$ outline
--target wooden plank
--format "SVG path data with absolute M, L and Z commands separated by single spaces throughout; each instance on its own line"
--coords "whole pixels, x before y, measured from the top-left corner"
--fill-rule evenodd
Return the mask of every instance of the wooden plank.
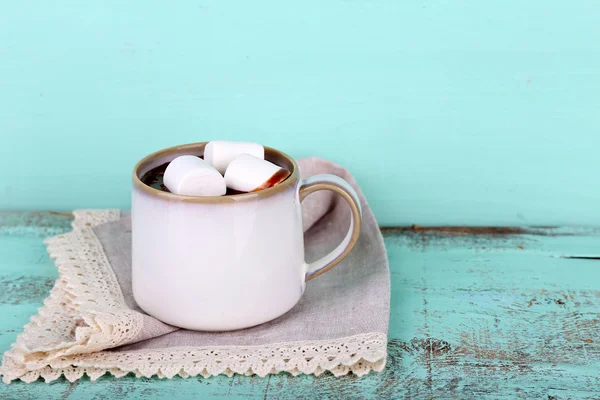
M 262 379 L 255 377 L 222 377 L 166 380 L 104 377 L 94 383 L 86 379 L 74 384 L 61 380 L 48 385 L 41 383 L 27 385 L 20 382 L 0 386 L 0 398 L 94 398 L 105 397 L 153 399 L 158 398 L 337 398 L 359 399 L 366 398 L 551 398 L 555 399 L 600 397 L 600 328 L 600 260 L 561 258 L 565 255 L 594 254 L 600 247 L 600 236 L 595 228 L 538 228 L 526 231 L 488 230 L 465 228 L 383 229 L 391 265 L 392 299 L 388 366 L 381 374 L 372 373 L 364 377 L 348 376 L 337 378 L 330 375 L 293 377 L 283 374 Z M 48 292 L 56 271 L 41 241 L 48 232 L 68 229 L 69 216 L 17 213 L 12 216 L 5 214 L 0 225 L 0 321 L 0 351 L 7 349 Z
M 52 236 L 70 230 L 70 225 L 73 218 L 72 214 L 68 212 L 42 211 L 27 211 L 23 212 L 7 211 L 0 211 L 0 234 L 16 236 Z

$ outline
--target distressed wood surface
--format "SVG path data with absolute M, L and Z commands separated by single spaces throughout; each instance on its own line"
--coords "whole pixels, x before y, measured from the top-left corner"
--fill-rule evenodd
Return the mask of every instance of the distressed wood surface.
M 382 373 L 372 373 L 361 378 L 350 376 L 338 378 L 328 375 L 318 377 L 279 375 L 264 378 L 239 376 L 166 380 L 104 377 L 95 382 L 85 379 L 72 384 L 64 379 L 47 384 L 42 381 L 27 385 L 20 382 L 0 386 L 0 398 L 30 399 L 173 398 L 337 398 L 353 399 L 374 398 L 502 398 L 585 399 L 600 398 L 600 260 L 564 257 L 597 257 L 600 253 L 600 230 L 588 228 L 411 228 L 383 229 L 390 260 L 392 287 L 388 365 Z M 42 242 L 43 237 L 69 230 L 70 214 L 42 212 L 0 212 L 0 350 L 6 350 L 46 296 L 57 274 Z

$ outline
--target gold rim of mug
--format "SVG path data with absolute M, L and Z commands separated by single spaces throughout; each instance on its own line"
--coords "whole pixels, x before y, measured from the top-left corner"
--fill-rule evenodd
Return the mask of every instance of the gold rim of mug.
M 203 153 L 205 145 L 209 142 L 198 142 L 166 148 L 150 154 L 139 161 L 134 167 L 132 177 L 133 183 L 135 187 L 152 196 L 165 200 L 198 203 L 233 203 L 267 197 L 281 192 L 291 187 L 297 183 L 299 179 L 299 174 L 296 162 L 288 155 L 278 150 L 265 146 L 265 159 L 287 168 L 291 168 L 291 174 L 286 180 L 270 188 L 254 192 L 240 194 L 219 196 L 190 196 L 180 195 L 162 191 L 151 187 L 145 184 L 141 181 L 139 171 L 144 167 L 150 164 L 157 159 L 163 158 L 167 159 L 172 155 L 183 155 L 188 151 L 193 154 Z

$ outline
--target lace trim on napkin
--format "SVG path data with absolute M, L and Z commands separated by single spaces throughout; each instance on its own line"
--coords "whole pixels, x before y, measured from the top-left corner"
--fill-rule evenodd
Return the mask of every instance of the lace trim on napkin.
M 171 378 L 176 375 L 183 377 L 243 374 L 264 376 L 271 373 L 288 372 L 292 374 L 320 374 L 328 370 L 338 377 L 352 372 L 360 376 L 373 370 L 380 371 L 385 367 L 387 338 L 385 334 L 377 332 L 333 340 L 295 342 L 256 346 L 192 347 L 128 351 L 103 351 L 132 341 L 143 327 L 143 316 L 128 308 L 118 283 L 92 227 L 120 219 L 119 210 L 81 210 L 74 212 L 73 231 L 47 239 L 48 250 L 59 271 L 59 277 L 39 312 L 26 326 L 11 349 L 5 353 L 0 373 L 6 383 L 16 379 L 31 382 L 41 377 L 50 382 L 63 375 L 70 381 L 74 381 L 86 374 L 93 380 L 109 372 L 118 378 L 131 372 L 137 376 Z

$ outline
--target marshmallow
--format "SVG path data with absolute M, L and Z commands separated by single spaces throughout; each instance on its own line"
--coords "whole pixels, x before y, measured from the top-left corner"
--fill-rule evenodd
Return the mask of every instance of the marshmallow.
M 245 142 L 221 141 L 211 141 L 205 146 L 204 155 L 204 159 L 214 167 L 222 174 L 224 174 L 230 162 L 241 154 L 250 154 L 260 159 L 264 159 L 264 146 L 255 143 Z
M 230 163 L 225 173 L 225 181 L 228 188 L 244 192 L 252 192 L 268 188 L 274 186 L 289 177 L 290 173 L 287 169 L 282 168 L 270 162 L 249 154 L 241 154 Z
M 198 157 L 190 155 L 184 155 L 176 158 L 170 162 L 165 171 L 163 180 L 165 185 L 172 193 L 181 195 L 194 196 L 220 196 L 226 194 L 226 189 L 225 180 L 218 171 L 205 161 Z

